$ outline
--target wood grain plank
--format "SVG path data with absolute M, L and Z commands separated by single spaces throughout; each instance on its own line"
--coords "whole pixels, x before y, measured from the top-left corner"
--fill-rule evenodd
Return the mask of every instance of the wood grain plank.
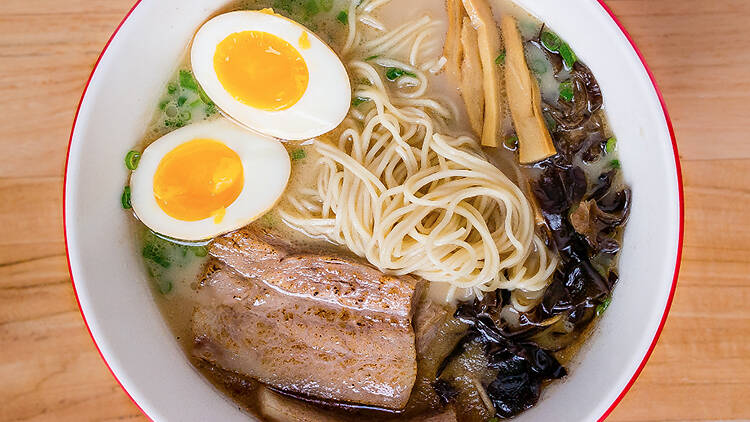
M 750 10 L 750 2 L 743 0 L 667 0 L 608 0 L 608 4 L 623 22 L 644 54 L 662 89 L 674 121 L 681 154 L 685 159 L 725 159 L 750 158 L 750 143 L 745 141 L 748 119 L 745 111 L 750 94 L 750 79 L 743 76 L 750 65 L 750 50 L 736 47 L 743 44 Z
M 0 388 L 0 395 L 3 399 L 3 404 L 0 408 L 0 421 L 102 420 L 126 417 L 143 418 L 114 381 L 98 355 L 87 335 L 80 335 L 86 332 L 72 297 L 67 297 L 67 310 L 31 320 L 24 320 L 0 325 L 0 337 L 3 341 L 3 346 L 0 350 L 0 374 L 15 374 L 11 377 L 4 376 Z
M 3 235 L 0 239 L 0 246 L 45 242 L 60 242 L 63 237 L 62 208 L 61 204 L 62 200 L 63 180 L 60 176 L 59 177 L 37 178 L 0 179 L 0 225 L 3 231 Z
M 0 138 L 0 148 L 11 153 L 12 159 L 0 159 L 0 177 L 11 178 L 39 176 L 62 176 L 69 133 L 78 100 L 84 84 L 100 51 L 117 21 L 123 16 L 119 13 L 90 15 L 85 12 L 62 17 L 54 15 L 5 15 L 2 10 L 6 6 L 0 6 L 0 98 L 13 100 L 3 102 L 3 111 L 0 115 L 0 127 L 3 127 L 4 136 Z M 19 142 L 18 139 L 28 139 L 34 142 Z M 39 160 L 40 156 L 47 159 Z

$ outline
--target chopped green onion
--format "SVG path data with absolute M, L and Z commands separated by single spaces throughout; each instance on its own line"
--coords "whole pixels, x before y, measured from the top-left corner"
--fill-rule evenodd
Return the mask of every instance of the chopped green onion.
M 365 102 L 370 101 L 370 98 L 358 96 L 352 99 L 352 106 L 356 107 L 360 105 Z
M 177 105 L 178 107 L 182 107 L 185 103 L 187 101 L 187 97 L 185 96 L 180 96 L 177 101 Z
M 518 144 L 518 140 L 519 140 L 517 135 L 513 135 L 508 137 L 507 137 L 504 142 L 505 147 L 511 150 L 515 150 L 516 149 Z
M 607 296 L 601 303 L 597 305 L 596 310 L 596 315 L 599 316 L 603 314 L 606 309 L 607 309 L 611 302 L 611 298 Z
M 333 5 L 333 0 L 320 0 L 320 7 L 325 11 L 329 11 L 332 9 Z
M 611 167 L 615 169 L 619 169 L 621 168 L 621 164 L 620 164 L 619 160 L 615 159 L 610 162 Z
M 183 69 L 179 73 L 179 83 L 182 87 L 190 90 L 197 91 L 199 87 L 193 76 L 191 72 Z
M 165 110 L 167 105 L 169 104 L 170 100 L 166 99 L 162 101 L 161 101 L 158 106 L 160 110 Z
M 191 246 L 190 249 L 196 257 L 204 257 L 208 255 L 208 250 L 206 246 Z
M 308 0 L 304 5 L 304 7 L 305 13 L 307 17 L 311 17 L 319 13 L 320 11 L 318 4 L 316 0 Z
M 390 81 L 394 81 L 402 76 L 416 77 L 417 75 L 413 73 L 399 68 L 391 67 L 386 70 L 386 78 Z
M 348 23 L 348 14 L 346 11 L 342 10 L 343 11 L 340 11 L 336 17 L 337 20 L 341 23 L 345 25 Z
M 160 293 L 164 295 L 172 291 L 173 285 L 171 281 L 164 281 L 160 280 L 157 282 L 158 288 Z
M 167 87 L 167 92 L 170 94 L 174 94 L 177 90 L 178 87 L 176 83 L 174 82 L 170 82 Z
M 182 127 L 187 123 L 179 119 L 168 119 L 164 121 L 164 125 L 167 127 L 181 128 Z
M 191 112 L 189 110 L 185 110 L 180 113 L 179 117 L 183 122 L 187 122 L 191 120 L 192 116 Z
M 203 89 L 199 89 L 198 92 L 200 99 L 200 100 L 206 104 L 213 104 L 212 100 L 210 99 L 204 91 Z
M 615 150 L 617 141 L 615 137 L 612 137 L 607 140 L 605 148 L 607 154 L 611 154 Z
M 556 52 L 558 51 L 563 43 L 559 36 L 554 33 L 550 31 L 543 31 L 541 38 L 541 42 L 545 48 L 551 51 Z
M 503 64 L 505 63 L 506 51 L 504 50 L 496 57 L 495 62 L 495 64 L 499 64 L 497 65 Z
M 139 152 L 131 150 L 126 154 L 125 159 L 125 163 L 126 167 L 130 170 L 134 170 L 137 168 L 141 155 Z
M 577 60 L 577 57 L 568 44 L 564 43 L 559 47 L 559 53 L 563 60 L 564 64 L 567 69 L 572 69 Z
M 125 186 L 121 197 L 121 202 L 123 209 L 130 209 L 132 208 L 131 201 L 131 189 L 129 186 Z
M 142 251 L 142 256 L 147 260 L 151 261 L 164 268 L 168 268 L 171 266 L 171 262 L 168 256 L 162 241 L 153 236 L 145 242 Z
M 566 69 L 571 69 L 578 59 L 568 44 L 562 41 L 559 36 L 550 31 L 544 31 L 541 37 L 541 41 L 544 47 L 550 51 L 559 53 L 563 60 Z
M 377 55 L 373 55 L 371 56 L 370 56 L 364 59 L 364 61 L 370 61 L 375 59 L 381 56 Z
M 291 155 L 291 159 L 294 161 L 300 160 L 306 158 L 306 151 L 303 149 L 297 149 L 293 151 L 292 151 L 290 155 Z
M 217 110 L 216 106 L 212 103 L 211 104 L 207 104 L 205 108 L 205 114 L 208 116 L 210 116 L 216 113 L 217 111 Z
M 387 69 L 386 74 L 386 78 L 390 81 L 394 81 L 400 77 L 403 76 L 404 72 L 403 70 L 399 68 L 392 67 Z
M 561 83 L 559 89 L 559 97 L 568 102 L 572 101 L 574 97 L 574 92 L 573 85 L 571 81 L 566 81 Z

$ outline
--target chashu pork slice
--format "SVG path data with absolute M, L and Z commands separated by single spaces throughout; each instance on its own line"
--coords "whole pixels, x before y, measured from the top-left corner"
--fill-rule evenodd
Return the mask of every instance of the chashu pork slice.
M 193 317 L 194 356 L 226 370 L 249 376 L 278 389 L 328 400 L 362 404 L 400 410 L 406 405 L 416 378 L 415 336 L 412 320 L 421 291 L 421 282 L 409 276 L 395 277 L 386 275 L 367 265 L 340 258 L 324 255 L 290 253 L 280 240 L 258 229 L 248 228 L 219 238 L 211 245 L 210 252 L 214 259 L 208 264 L 198 292 L 200 306 L 195 309 Z

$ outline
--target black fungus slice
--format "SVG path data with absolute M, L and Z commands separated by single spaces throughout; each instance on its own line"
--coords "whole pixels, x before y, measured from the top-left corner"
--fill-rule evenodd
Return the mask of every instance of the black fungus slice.
M 587 190 L 586 176 L 580 168 L 573 166 L 568 168 L 556 165 L 549 165 L 535 183 L 533 190 L 552 235 L 552 239 L 562 261 L 553 282 L 546 291 L 542 304 L 545 316 L 552 316 L 608 295 L 611 289 L 606 280 L 591 264 L 589 246 L 586 237 L 577 232 L 571 223 L 568 214 L 572 206 L 580 203 Z M 623 199 L 612 198 L 608 208 L 624 207 Z
M 478 341 L 483 344 L 489 367 L 497 372 L 497 376 L 486 388 L 487 395 L 492 402 L 499 417 L 509 418 L 531 407 L 538 401 L 543 382 L 564 377 L 568 373 L 552 354 L 532 342 L 520 342 L 506 336 L 494 323 L 488 314 L 489 306 L 481 301 L 461 303 L 456 312 L 456 317 L 469 324 L 471 328 L 461 343 L 465 344 L 470 341 Z
M 533 187 L 533 191 L 538 201 L 540 207 L 545 214 L 551 215 L 562 214 L 571 208 L 573 204 L 577 204 L 584 196 L 587 190 L 587 182 L 585 174 L 581 168 L 576 166 L 566 167 L 555 165 L 553 164 L 547 168 L 535 182 Z
M 625 223 L 629 213 L 629 195 L 627 190 L 613 195 L 605 196 L 602 200 L 611 196 L 612 202 L 605 207 L 613 212 L 605 212 L 595 200 L 591 199 L 580 203 L 578 207 L 570 215 L 570 221 L 576 232 L 584 236 L 594 253 L 604 253 L 613 254 L 619 251 L 619 243 L 609 235 L 616 234 L 616 228 Z

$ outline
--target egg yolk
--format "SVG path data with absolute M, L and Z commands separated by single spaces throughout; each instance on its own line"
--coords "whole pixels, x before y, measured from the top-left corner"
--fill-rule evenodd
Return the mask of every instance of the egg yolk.
M 221 221 L 227 208 L 237 199 L 244 186 L 244 175 L 242 163 L 238 154 L 221 142 L 210 139 L 194 139 L 175 148 L 166 154 L 159 163 L 153 179 L 153 192 L 158 205 L 167 215 L 182 221 L 197 221 L 212 217 L 217 224 Z
M 277 111 L 287 109 L 297 103 L 306 91 L 309 80 L 309 74 L 307 66 L 299 51 L 288 42 L 270 33 L 259 31 L 244 31 L 231 34 L 218 44 L 214 57 L 214 69 L 219 80 L 225 90 L 237 100 L 251 107 L 267 111 Z

